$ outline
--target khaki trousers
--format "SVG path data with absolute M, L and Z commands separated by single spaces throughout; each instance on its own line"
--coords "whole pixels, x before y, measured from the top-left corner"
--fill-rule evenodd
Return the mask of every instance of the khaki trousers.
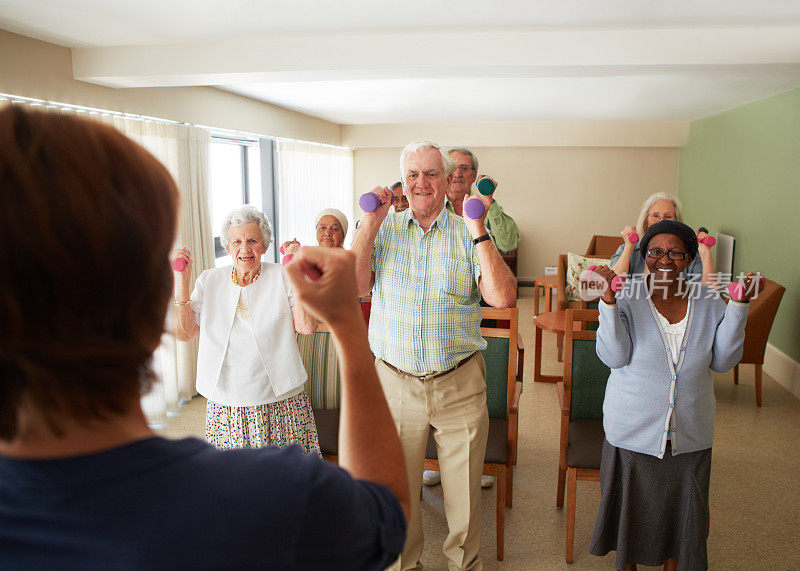
M 421 569 L 419 561 L 424 545 L 419 497 L 422 483 L 422 474 L 429 429 L 433 426 L 441 474 L 445 512 L 449 532 L 443 545 L 450 569 L 483 569 L 479 554 L 481 527 L 481 509 L 480 484 L 489 424 L 486 402 L 485 364 L 481 354 L 477 353 L 468 362 L 449 374 L 427 381 L 422 381 L 391 369 L 381 359 L 376 359 L 376 369 L 397 428 L 404 452 L 411 502 L 407 541 L 399 561 L 392 568 Z

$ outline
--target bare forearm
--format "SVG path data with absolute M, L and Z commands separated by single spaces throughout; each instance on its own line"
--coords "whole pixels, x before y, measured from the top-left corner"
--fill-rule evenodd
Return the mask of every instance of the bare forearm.
M 494 245 L 489 241 L 484 241 L 475 246 L 481 266 L 481 292 L 486 302 L 495 307 L 510 307 L 516 299 L 516 280 Z
M 719 286 L 717 275 L 712 255 L 710 249 L 706 248 L 701 248 L 699 251 L 702 267 L 702 283 L 709 287 L 716 288 Z
M 398 498 L 408 519 L 409 494 L 403 453 L 399 438 L 375 370 L 373 357 L 370 351 L 366 334 L 366 327 L 361 316 L 354 312 L 352 318 L 344 322 L 330 325 L 336 339 L 340 362 L 342 383 L 339 437 L 339 464 L 355 478 L 364 479 L 387 486 Z
M 624 247 L 619 259 L 617 261 L 611 268 L 615 274 L 620 275 L 627 275 L 630 263 L 630 261 L 634 248 L 632 244 Z
M 292 308 L 294 327 L 296 332 L 305 335 L 309 335 L 315 332 L 319 323 L 317 319 L 308 311 L 303 304 L 296 300 Z
M 180 341 L 187 341 L 192 339 L 199 334 L 199 326 L 195 320 L 194 313 L 189 305 L 185 305 L 175 308 L 175 332 L 176 338 Z
M 351 249 L 355 256 L 356 285 L 360 296 L 369 294 L 373 285 L 372 262 L 372 257 L 374 241 L 378 231 L 379 226 L 373 225 L 365 218 Z

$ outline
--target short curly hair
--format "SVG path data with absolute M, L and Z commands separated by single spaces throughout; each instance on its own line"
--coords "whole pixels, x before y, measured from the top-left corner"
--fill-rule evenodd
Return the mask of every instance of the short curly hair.
M 245 205 L 231 211 L 226 217 L 222 224 L 220 240 L 222 247 L 227 251 L 230 240 L 230 230 L 235 227 L 254 222 L 258 224 L 262 235 L 262 240 L 265 248 L 269 247 L 272 241 L 272 229 L 269 220 L 265 214 L 254 207 L 249 205 Z
M 143 148 L 112 127 L 91 120 L 55 113 L 29 110 L 15 104 L 0 111 L 0 245 L 0 369 L 0 440 L 12 440 L 19 434 L 21 413 L 35 409 L 52 432 L 60 436 L 64 421 L 88 422 L 124 413 L 152 383 L 151 357 L 164 332 L 167 306 L 173 287 L 169 259 L 175 236 L 178 191 L 166 168 Z

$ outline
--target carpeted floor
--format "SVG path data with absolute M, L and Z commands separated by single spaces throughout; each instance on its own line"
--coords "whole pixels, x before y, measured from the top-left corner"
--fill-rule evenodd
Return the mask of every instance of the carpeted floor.
M 800 408 L 800 402 L 765 374 L 761 409 L 755 406 L 752 365 L 743 365 L 740 372 L 740 385 L 733 385 L 733 373 L 715 374 L 717 410 L 711 485 L 711 531 L 709 541 L 709 568 L 723 570 L 800 569 Z M 574 565 L 565 564 L 565 512 L 555 507 L 559 428 L 558 404 L 555 385 L 532 383 L 534 342 L 532 316 L 533 298 L 520 298 L 518 306 L 520 310 L 520 328 L 525 344 L 525 386 L 520 406 L 519 457 L 514 479 L 514 508 L 506 510 L 505 559 L 501 562 L 495 558 L 495 488 L 483 491 L 483 530 L 482 555 L 487 569 L 527 570 L 552 569 L 614 569 L 614 553 L 600 559 L 587 553 L 599 496 L 599 483 L 578 482 Z M 440 486 L 423 489 L 423 517 L 426 546 L 423 563 L 429 569 L 447 569 L 446 560 L 440 550 L 447 531 Z M 168 437 L 203 436 L 205 399 L 198 397 L 189 402 L 161 433 Z M 556 361 L 555 336 L 545 332 L 543 347 L 543 372 L 560 375 L 561 364 Z

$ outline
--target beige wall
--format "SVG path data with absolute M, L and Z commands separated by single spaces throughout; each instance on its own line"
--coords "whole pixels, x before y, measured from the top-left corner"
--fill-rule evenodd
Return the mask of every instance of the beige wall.
M 593 234 L 617 235 L 625 224 L 634 224 L 643 200 L 656 191 L 678 193 L 679 148 L 502 147 L 472 147 L 480 162 L 480 172 L 491 175 L 499 181 L 496 199 L 517 222 L 522 236 L 519 252 L 519 277 L 533 277 L 544 273 L 544 265 L 556 265 L 557 255 L 569 251 L 583 254 Z M 391 149 L 357 149 L 354 154 L 354 182 L 357 196 L 376 185 L 386 185 L 399 180 L 399 148 Z
M 115 89 L 88 84 L 73 79 L 71 51 L 67 48 L 0 30 L 0 92 L 14 95 L 156 117 L 194 124 L 266 135 L 338 145 L 341 141 L 341 127 L 336 124 L 216 89 L 204 87 Z

